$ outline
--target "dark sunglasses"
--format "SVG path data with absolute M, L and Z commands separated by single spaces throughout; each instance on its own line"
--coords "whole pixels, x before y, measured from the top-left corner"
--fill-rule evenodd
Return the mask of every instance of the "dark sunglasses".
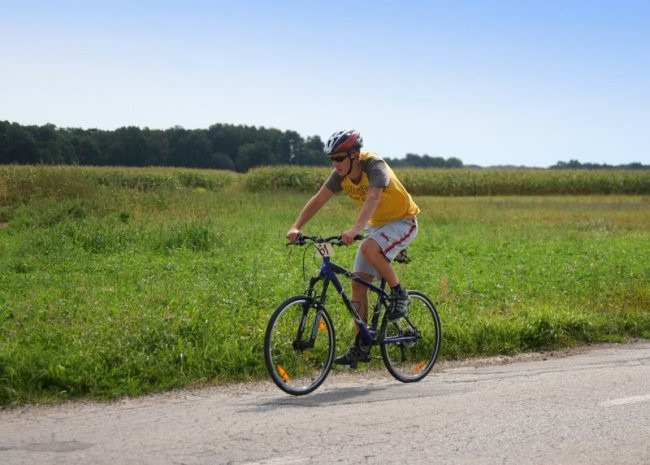
M 331 156 L 329 157 L 332 162 L 340 163 L 350 156 L 351 155 L 347 154 L 345 155 L 335 156 Z

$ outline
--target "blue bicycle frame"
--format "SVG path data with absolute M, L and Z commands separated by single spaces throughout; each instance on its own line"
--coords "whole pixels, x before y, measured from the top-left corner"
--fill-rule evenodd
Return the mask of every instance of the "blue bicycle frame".
M 379 317 L 382 305 L 388 300 L 389 296 L 385 290 L 386 282 L 382 277 L 381 284 L 377 286 L 359 277 L 337 264 L 331 261 L 330 256 L 322 256 L 322 264 L 320 268 L 319 274 L 311 279 L 309 289 L 314 289 L 314 286 L 318 281 L 323 280 L 323 287 L 318 304 L 320 308 L 324 308 L 328 287 L 331 282 L 341 297 L 346 307 L 357 325 L 362 341 L 366 344 L 385 344 L 394 343 L 402 341 L 414 341 L 416 338 L 412 336 L 406 336 L 392 337 L 379 341 L 376 338 L 378 331 Z M 374 308 L 370 325 L 366 324 L 352 304 L 344 289 L 342 284 L 337 275 L 343 275 L 352 280 L 366 287 L 370 290 L 377 294 L 378 298 Z

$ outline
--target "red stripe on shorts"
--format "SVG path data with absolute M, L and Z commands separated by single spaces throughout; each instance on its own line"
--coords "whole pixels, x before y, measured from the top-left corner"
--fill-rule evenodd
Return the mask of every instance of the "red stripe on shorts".
M 388 252 L 394 248 L 394 247 L 398 246 L 403 242 L 409 238 L 416 228 L 416 221 L 412 219 L 412 223 L 411 227 L 405 236 L 398 241 L 395 242 L 391 244 L 384 250 L 384 254 Z

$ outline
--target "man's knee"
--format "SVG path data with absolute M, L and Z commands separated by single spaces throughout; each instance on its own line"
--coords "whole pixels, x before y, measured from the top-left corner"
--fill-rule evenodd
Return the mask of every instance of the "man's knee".
M 366 259 L 372 262 L 374 258 L 375 259 L 381 257 L 385 258 L 382 250 L 378 243 L 371 239 L 369 239 L 364 241 L 361 245 L 361 252 Z
M 370 248 L 366 251 L 362 251 L 365 260 L 373 266 L 378 269 L 386 263 L 390 263 L 390 260 L 385 256 L 383 252 L 379 246 L 375 248 Z

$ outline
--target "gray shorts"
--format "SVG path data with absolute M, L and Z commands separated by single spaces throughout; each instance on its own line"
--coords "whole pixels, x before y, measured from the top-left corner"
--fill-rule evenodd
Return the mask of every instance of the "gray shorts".
M 414 217 L 395 221 L 378 227 L 373 227 L 367 226 L 364 232 L 365 236 L 365 240 L 373 240 L 378 243 L 387 259 L 391 261 L 414 240 L 418 232 L 418 228 L 417 219 Z M 353 271 L 369 274 L 378 279 L 382 277 L 375 267 L 368 262 L 363 256 L 359 247 L 357 251 Z

